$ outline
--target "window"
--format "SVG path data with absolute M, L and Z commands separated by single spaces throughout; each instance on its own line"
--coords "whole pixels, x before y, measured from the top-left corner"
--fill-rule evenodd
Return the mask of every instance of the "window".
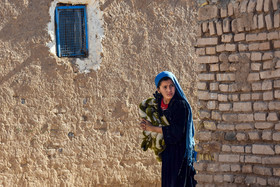
M 56 7 L 55 15 L 56 29 L 56 37 L 57 53 L 58 57 L 88 57 L 88 50 L 87 29 L 86 6 L 82 5 L 80 6 L 60 6 Z

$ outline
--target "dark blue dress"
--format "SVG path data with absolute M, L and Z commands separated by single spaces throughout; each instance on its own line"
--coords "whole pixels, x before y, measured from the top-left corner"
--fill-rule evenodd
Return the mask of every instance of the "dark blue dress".
M 170 125 L 162 127 L 163 136 L 166 146 L 165 150 L 161 153 L 162 161 L 162 187 L 192 187 L 196 185 L 196 181 L 194 180 L 194 176 L 195 172 L 192 166 L 188 166 L 185 158 L 184 160 L 184 156 L 186 149 L 186 128 L 188 111 L 187 104 L 185 100 L 174 97 L 170 102 L 167 110 L 162 111 L 160 107 L 157 107 L 160 109 L 159 113 L 165 115 Z

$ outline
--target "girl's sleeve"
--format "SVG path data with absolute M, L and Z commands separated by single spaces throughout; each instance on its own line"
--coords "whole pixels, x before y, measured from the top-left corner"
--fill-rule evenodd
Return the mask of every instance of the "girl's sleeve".
M 171 125 L 167 126 L 164 126 L 162 127 L 163 135 L 164 140 L 166 144 L 175 144 L 179 142 L 184 137 L 186 129 L 187 121 L 187 117 L 188 113 L 186 103 L 182 100 L 176 102 L 170 110 L 170 117 L 166 117 L 170 120 L 169 123 Z

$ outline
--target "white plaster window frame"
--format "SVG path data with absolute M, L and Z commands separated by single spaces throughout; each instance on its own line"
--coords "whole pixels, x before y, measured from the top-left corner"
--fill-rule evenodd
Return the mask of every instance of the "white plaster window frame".
M 99 7 L 99 2 L 96 0 L 54 0 L 51 4 L 49 10 L 50 18 L 51 18 L 47 28 L 50 37 L 50 41 L 46 44 L 50 52 L 58 62 L 64 63 L 66 60 L 57 57 L 56 47 L 55 30 L 55 9 L 58 3 L 66 4 L 79 5 L 83 4 L 87 6 L 87 18 L 88 40 L 88 58 L 75 58 L 75 63 L 79 69 L 79 73 L 88 73 L 92 70 L 97 71 L 100 67 L 102 60 L 103 53 L 102 45 L 102 41 L 104 36 L 103 21 L 103 13 Z M 70 61 L 69 59 L 69 63 L 71 63 Z

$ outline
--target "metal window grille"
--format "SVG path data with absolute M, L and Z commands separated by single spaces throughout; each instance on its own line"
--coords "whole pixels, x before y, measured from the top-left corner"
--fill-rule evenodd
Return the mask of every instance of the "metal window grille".
M 57 53 L 58 57 L 86 57 L 88 54 L 88 48 L 87 31 L 86 6 L 58 6 L 55 11 L 56 29 L 57 49 Z

